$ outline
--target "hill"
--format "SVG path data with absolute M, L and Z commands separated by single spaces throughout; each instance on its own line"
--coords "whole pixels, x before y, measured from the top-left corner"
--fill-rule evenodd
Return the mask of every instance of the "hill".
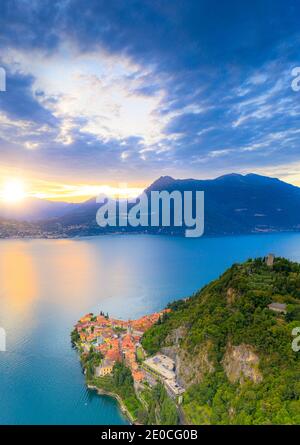
M 142 341 L 143 347 L 150 355 L 159 351 L 172 358 L 176 364 L 177 381 L 187 389 L 181 409 L 187 422 L 193 424 L 300 424 L 300 352 L 294 352 L 292 348 L 292 329 L 300 324 L 300 265 L 281 258 L 276 258 L 273 266 L 268 266 L 262 257 L 242 264 L 235 264 L 220 277 L 189 298 L 169 305 L 172 311 L 144 334 Z M 282 312 L 274 312 L 278 306 L 268 306 L 273 303 L 280 303 Z

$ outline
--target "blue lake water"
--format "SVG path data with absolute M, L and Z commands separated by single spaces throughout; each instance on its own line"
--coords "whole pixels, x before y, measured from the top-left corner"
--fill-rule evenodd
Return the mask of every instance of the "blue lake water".
M 30 241 L 12 240 L 0 241 L 0 327 L 5 328 L 7 335 L 7 352 L 0 354 L 0 424 L 127 424 L 115 401 L 108 397 L 101 397 L 86 389 L 77 355 L 70 345 L 70 332 L 74 323 L 84 314 L 91 311 L 97 313 L 101 310 L 119 318 L 135 318 L 162 308 L 170 301 L 189 295 L 220 274 L 234 262 L 242 261 L 250 257 L 263 256 L 270 252 L 300 261 L 300 234 L 278 234 L 231 237 L 190 239 L 154 236 L 109 236 L 72 240 L 34 240 Z

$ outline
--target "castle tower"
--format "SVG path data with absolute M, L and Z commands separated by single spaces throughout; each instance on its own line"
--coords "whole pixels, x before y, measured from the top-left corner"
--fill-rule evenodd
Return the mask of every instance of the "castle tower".
M 272 267 L 274 263 L 275 255 L 271 253 L 270 252 L 266 258 L 265 257 L 265 261 L 267 265 L 267 266 Z

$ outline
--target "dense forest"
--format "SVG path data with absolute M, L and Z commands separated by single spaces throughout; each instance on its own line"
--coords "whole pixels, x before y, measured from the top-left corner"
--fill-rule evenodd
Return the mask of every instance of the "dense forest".
M 281 258 L 276 258 L 272 266 L 268 266 L 264 259 L 260 258 L 240 264 L 235 264 L 220 277 L 189 298 L 169 305 L 172 311 L 145 333 L 142 342 L 146 351 L 151 354 L 161 350 L 172 355 L 176 359 L 178 379 L 186 388 L 182 409 L 187 422 L 197 424 L 300 424 L 300 352 L 292 351 L 292 329 L 300 325 L 300 265 Z M 273 303 L 285 304 L 284 310 L 278 313 L 268 307 Z

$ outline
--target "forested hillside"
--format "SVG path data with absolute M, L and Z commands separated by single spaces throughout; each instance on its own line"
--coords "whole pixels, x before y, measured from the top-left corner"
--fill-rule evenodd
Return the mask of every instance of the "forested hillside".
M 178 381 L 187 388 L 182 408 L 188 423 L 201 424 L 300 424 L 300 352 L 294 352 L 292 348 L 292 329 L 300 324 L 300 265 L 281 258 L 276 258 L 273 266 L 268 266 L 263 258 L 249 260 L 243 264 L 235 264 L 220 277 L 188 299 L 171 304 L 172 312 L 146 332 L 143 338 L 143 346 L 150 354 L 160 350 L 175 359 Z M 273 303 L 280 303 L 281 312 L 276 312 L 268 307 Z

